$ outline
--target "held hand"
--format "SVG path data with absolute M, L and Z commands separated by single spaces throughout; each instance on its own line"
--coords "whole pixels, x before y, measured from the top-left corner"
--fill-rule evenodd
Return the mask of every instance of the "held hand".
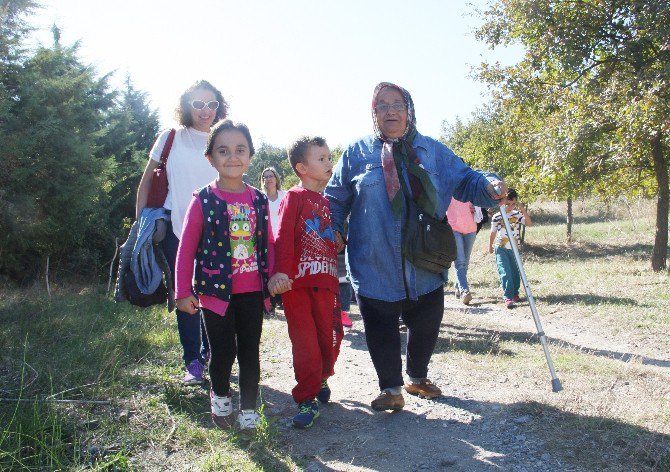
M 493 254 L 494 251 L 492 246 L 488 248 L 488 252 L 489 254 Z
M 339 253 L 344 249 L 346 245 L 344 239 L 341 234 L 341 233 L 336 231 L 335 234 L 336 251 Z
M 196 314 L 198 311 L 198 301 L 196 297 L 192 295 L 176 300 L 176 308 L 181 311 L 185 312 L 192 315 Z
M 268 282 L 268 288 L 272 296 L 276 296 L 290 290 L 292 285 L 292 281 L 286 274 L 282 273 L 277 273 L 272 276 Z

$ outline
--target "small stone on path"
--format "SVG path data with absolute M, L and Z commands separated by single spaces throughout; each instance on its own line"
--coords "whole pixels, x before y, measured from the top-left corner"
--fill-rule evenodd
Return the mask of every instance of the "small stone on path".
M 513 419 L 514 422 L 518 424 L 523 424 L 532 421 L 532 417 L 528 415 L 524 415 Z

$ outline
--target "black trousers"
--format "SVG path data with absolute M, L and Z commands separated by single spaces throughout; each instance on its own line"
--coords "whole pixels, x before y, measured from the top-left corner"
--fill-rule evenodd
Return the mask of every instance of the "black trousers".
M 239 368 L 239 378 L 240 400 L 241 409 L 256 409 L 256 400 L 258 395 L 260 375 L 260 368 L 259 347 L 262 329 L 264 302 L 261 291 L 232 295 L 231 302 L 224 317 L 206 309 L 202 309 L 211 355 L 209 370 L 212 388 L 216 395 L 222 396 L 228 394 L 230 387 L 230 377 L 234 360 L 238 358 Z
M 407 328 L 406 371 L 410 377 L 421 378 L 427 377 L 428 365 L 438 338 L 444 307 L 444 299 L 443 286 L 412 301 L 407 299 L 396 302 L 388 302 L 365 297 L 357 296 L 358 304 L 363 319 L 368 349 L 378 376 L 380 389 L 403 386 L 401 350 L 401 340 L 399 326 L 400 315 Z

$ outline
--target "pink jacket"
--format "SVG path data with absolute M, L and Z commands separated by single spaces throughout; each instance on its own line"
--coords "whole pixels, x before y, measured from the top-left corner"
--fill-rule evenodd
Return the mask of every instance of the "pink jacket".
M 472 204 L 468 202 L 464 203 L 452 198 L 452 199 L 446 213 L 448 221 L 454 231 L 464 234 L 475 232 L 477 228 L 477 226 L 474 220 L 474 208 Z

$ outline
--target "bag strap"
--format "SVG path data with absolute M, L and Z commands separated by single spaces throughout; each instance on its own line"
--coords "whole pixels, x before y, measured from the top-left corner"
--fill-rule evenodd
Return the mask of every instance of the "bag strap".
M 409 207 L 410 200 L 418 209 L 434 219 L 444 223 L 448 224 L 448 220 L 445 214 L 441 219 L 435 215 L 430 215 L 422 208 L 420 206 L 418 202 L 411 192 L 411 191 L 408 187 L 403 174 L 401 172 L 399 175 L 399 179 L 401 183 L 401 187 L 405 196 L 406 205 Z M 411 217 L 409 211 L 407 213 L 407 218 Z M 409 170 L 406 171 L 409 172 Z
M 176 133 L 176 129 L 172 128 L 169 133 L 160 156 L 160 166 L 165 169 L 170 152 Z

